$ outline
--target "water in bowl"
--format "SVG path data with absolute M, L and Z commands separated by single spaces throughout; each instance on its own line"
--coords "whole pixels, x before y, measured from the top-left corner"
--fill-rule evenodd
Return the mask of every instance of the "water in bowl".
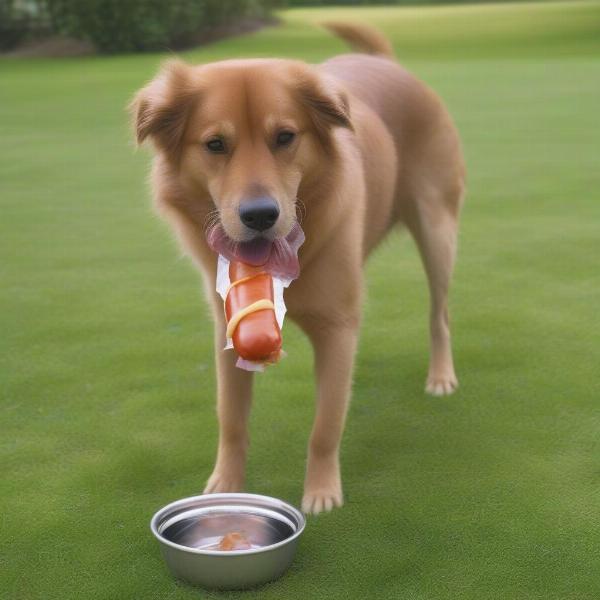
M 213 511 L 208 513 L 194 514 L 182 514 L 175 518 L 165 525 L 161 532 L 164 537 L 170 541 L 185 546 L 205 550 L 219 550 L 219 543 L 226 534 L 233 532 L 242 532 L 252 546 L 248 551 L 272 545 L 284 540 L 292 535 L 295 531 L 293 524 L 280 514 L 269 511 L 253 512 L 243 512 Z

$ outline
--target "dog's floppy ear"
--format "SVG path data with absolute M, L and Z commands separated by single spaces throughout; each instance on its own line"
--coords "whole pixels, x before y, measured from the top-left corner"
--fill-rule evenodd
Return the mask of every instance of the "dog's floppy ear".
M 184 62 L 177 60 L 171 60 L 164 64 L 156 78 L 143 88 L 139 90 L 130 104 L 129 109 L 132 114 L 137 143 L 141 144 L 146 138 L 150 138 L 159 148 L 171 153 L 175 152 L 180 145 L 190 113 L 198 100 L 198 91 L 193 85 L 192 68 Z
M 332 127 L 340 127 L 353 130 L 348 99 L 344 91 L 339 89 L 325 78 L 314 76 L 303 77 L 298 86 L 298 91 L 300 102 L 304 106 L 321 141 L 327 144 L 329 139 L 329 134 Z

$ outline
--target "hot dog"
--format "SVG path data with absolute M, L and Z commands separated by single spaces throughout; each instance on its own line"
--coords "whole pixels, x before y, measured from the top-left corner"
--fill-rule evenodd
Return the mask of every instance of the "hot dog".
M 229 267 L 229 276 L 231 283 L 225 298 L 225 315 L 227 323 L 227 337 L 232 338 L 234 348 L 240 357 L 249 361 L 264 363 L 272 363 L 278 360 L 281 352 L 282 340 L 280 328 L 277 322 L 274 307 L 274 294 L 272 277 L 261 269 L 238 261 L 231 261 Z

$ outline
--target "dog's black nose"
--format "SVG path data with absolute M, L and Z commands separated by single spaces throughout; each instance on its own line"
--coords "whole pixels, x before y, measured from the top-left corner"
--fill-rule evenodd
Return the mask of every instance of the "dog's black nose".
M 257 199 L 248 200 L 240 204 L 239 211 L 240 218 L 243 224 L 249 228 L 258 231 L 265 231 L 274 225 L 279 215 L 279 209 L 275 200 L 268 197 L 255 198 Z

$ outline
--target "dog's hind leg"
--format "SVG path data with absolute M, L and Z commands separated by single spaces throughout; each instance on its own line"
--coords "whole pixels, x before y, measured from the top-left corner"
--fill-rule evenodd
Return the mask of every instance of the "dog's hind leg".
M 432 188 L 421 190 L 417 201 L 413 203 L 405 216 L 404 220 L 417 244 L 428 279 L 430 295 L 430 365 L 425 389 L 428 393 L 439 396 L 453 393 L 458 386 L 453 363 L 448 307 L 448 293 L 454 265 L 456 253 L 458 222 L 458 214 L 462 193 L 462 185 L 449 195 Z

